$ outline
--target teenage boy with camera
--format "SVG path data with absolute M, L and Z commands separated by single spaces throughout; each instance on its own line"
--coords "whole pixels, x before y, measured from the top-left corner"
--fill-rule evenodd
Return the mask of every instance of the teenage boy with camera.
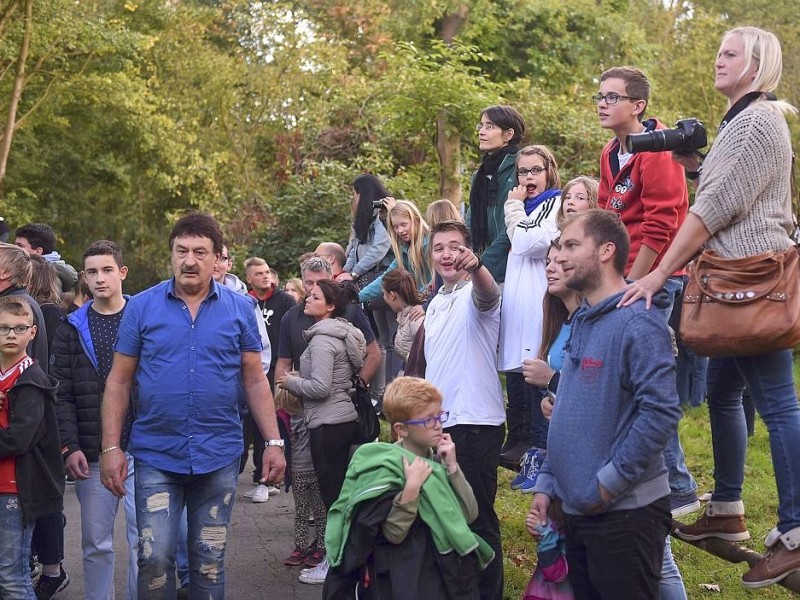
M 612 130 L 615 136 L 606 146 L 601 154 L 600 167 L 601 176 L 598 199 L 599 207 L 617 212 L 630 237 L 630 253 L 625 270 L 626 280 L 637 280 L 658 267 L 659 262 L 688 213 L 688 193 L 683 167 L 673 159 L 670 152 L 627 153 L 625 143 L 627 136 L 665 128 L 657 119 L 643 120 L 650 93 L 649 80 L 640 69 L 627 66 L 608 69 L 601 75 L 599 91 L 594 97 L 601 127 Z M 678 517 L 698 510 L 700 506 L 696 496 L 697 484 L 686 467 L 683 451 L 676 431 L 664 452 L 669 473 L 673 517 Z M 663 310 L 668 321 L 675 300 L 682 291 L 682 276 L 686 271 L 678 271 L 669 278 L 665 287 L 670 300 Z

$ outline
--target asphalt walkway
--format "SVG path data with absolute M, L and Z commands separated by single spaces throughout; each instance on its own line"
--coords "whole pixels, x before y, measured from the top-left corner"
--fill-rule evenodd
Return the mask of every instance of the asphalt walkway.
M 302 584 L 297 581 L 300 569 L 284 567 L 282 561 L 294 548 L 293 522 L 294 506 L 291 492 L 273 496 L 267 503 L 255 504 L 240 494 L 252 488 L 251 479 L 252 465 L 239 478 L 238 494 L 234 510 L 226 554 L 226 598 L 246 600 L 319 600 L 322 587 Z M 84 583 L 80 544 L 80 513 L 74 487 L 68 484 L 64 499 L 67 522 L 65 533 L 65 556 L 64 567 L 70 577 L 70 585 L 55 597 L 59 600 L 82 600 Z M 116 567 L 115 571 L 116 597 L 123 600 L 127 570 L 124 524 L 124 512 L 121 502 L 115 528 Z

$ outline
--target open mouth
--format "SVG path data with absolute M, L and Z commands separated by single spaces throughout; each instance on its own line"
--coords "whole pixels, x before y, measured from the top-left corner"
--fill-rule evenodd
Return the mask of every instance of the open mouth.
M 537 190 L 537 186 L 534 184 L 528 184 L 530 185 L 526 185 L 526 192 L 529 198 L 535 195 L 536 195 Z

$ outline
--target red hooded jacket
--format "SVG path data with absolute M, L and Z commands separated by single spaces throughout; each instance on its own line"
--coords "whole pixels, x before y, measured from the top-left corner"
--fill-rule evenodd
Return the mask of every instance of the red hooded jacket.
M 600 169 L 601 176 L 598 199 L 599 207 L 617 212 L 630 235 L 630 253 L 626 268 L 626 275 L 630 270 L 642 244 L 654 250 L 658 255 L 650 270 L 656 268 L 687 215 L 689 205 L 687 184 L 682 166 L 671 158 L 671 152 L 645 152 L 633 154 L 624 168 L 620 170 L 618 161 L 619 143 L 615 137 L 606 146 L 601 154 Z M 653 118 L 642 123 L 648 130 L 665 128 L 663 124 Z M 686 270 L 680 270 L 673 275 L 682 275 Z

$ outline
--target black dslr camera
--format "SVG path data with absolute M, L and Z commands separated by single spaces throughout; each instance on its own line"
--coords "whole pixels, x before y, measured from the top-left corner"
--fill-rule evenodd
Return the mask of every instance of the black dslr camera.
M 379 200 L 374 200 L 372 201 L 372 205 L 373 209 L 379 208 L 383 208 L 385 203 L 385 199 L 377 199 Z
M 707 145 L 707 134 L 702 122 L 694 118 L 689 118 L 677 121 L 675 129 L 657 129 L 639 134 L 627 135 L 625 143 L 628 153 L 672 151 L 680 155 L 690 155 Z

